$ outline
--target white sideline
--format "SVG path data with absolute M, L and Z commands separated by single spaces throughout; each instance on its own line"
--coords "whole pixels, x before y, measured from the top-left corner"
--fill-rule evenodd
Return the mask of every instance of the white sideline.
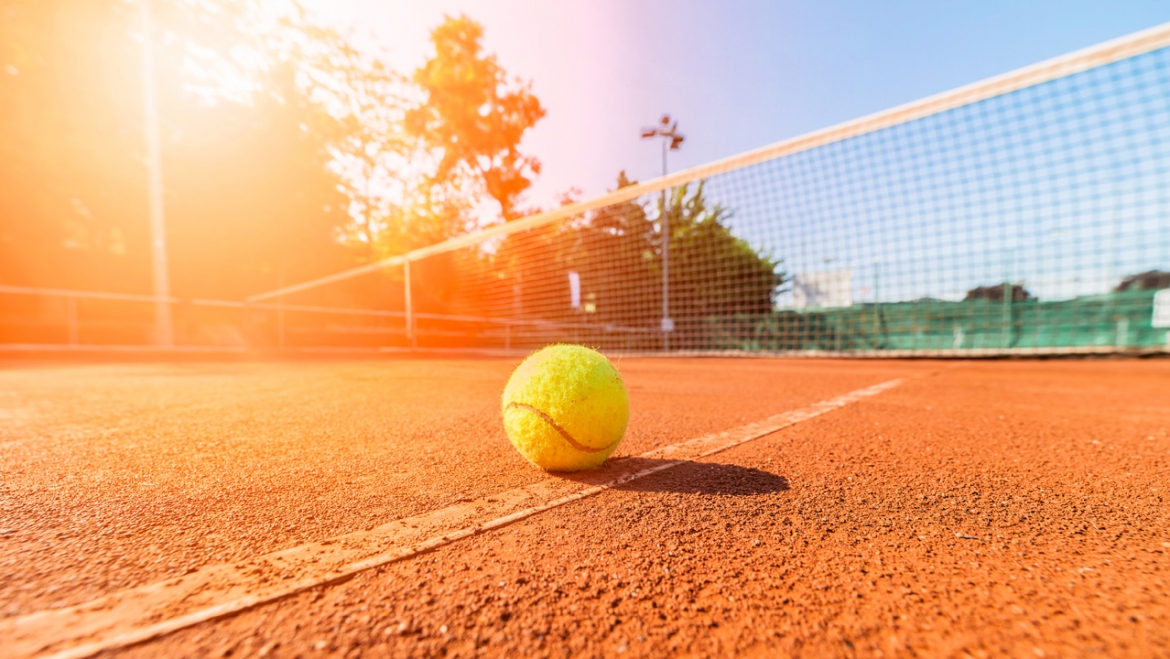
M 140 643 L 200 623 L 220 618 L 316 587 L 345 581 L 357 573 L 435 549 L 478 533 L 488 531 L 702 457 L 721 452 L 898 386 L 903 381 L 897 378 L 743 426 L 652 450 L 636 457 L 616 460 L 602 470 L 571 478 L 548 477 L 534 484 L 357 532 L 264 555 L 250 561 L 209 566 L 180 577 L 117 592 L 80 605 L 0 620 L 0 658 L 82 659 L 104 651 Z

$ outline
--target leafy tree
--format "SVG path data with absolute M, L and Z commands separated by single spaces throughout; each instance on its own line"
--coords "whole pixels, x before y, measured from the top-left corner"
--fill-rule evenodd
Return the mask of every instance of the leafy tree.
M 1029 291 L 1020 284 L 1005 283 L 1001 284 L 977 287 L 969 290 L 964 297 L 964 301 L 983 300 L 994 302 L 1003 302 L 1005 295 L 1005 289 L 1010 295 L 1009 299 L 1013 302 L 1021 302 L 1036 299 Z
M 662 302 L 662 256 L 661 207 L 652 218 L 645 202 L 635 199 L 526 233 L 509 236 L 493 253 L 482 256 L 502 280 L 532 294 L 522 296 L 521 315 L 556 320 L 643 327 L 657 326 Z M 755 250 L 745 241 L 733 235 L 726 224 L 732 213 L 728 209 L 708 202 L 701 184 L 671 189 L 666 196 L 666 211 L 670 227 L 670 313 L 681 321 L 745 314 L 771 313 L 779 287 L 787 280 L 779 260 Z M 584 307 L 576 310 L 569 308 L 566 282 L 569 271 L 580 276 Z M 635 184 L 622 172 L 618 178 L 618 189 Z M 482 312 L 516 315 L 516 309 L 486 309 Z
M 1132 290 L 1154 290 L 1166 288 L 1170 288 L 1170 272 L 1155 270 L 1151 270 L 1136 274 L 1125 276 L 1114 290 L 1118 292 Z
M 518 205 L 520 197 L 540 171 L 540 162 L 534 157 L 521 154 L 518 149 L 522 137 L 546 113 L 538 100 L 520 80 L 510 81 L 494 55 L 484 54 L 482 45 L 483 27 L 473 20 L 461 15 L 447 20 L 432 32 L 435 55 L 414 73 L 414 80 L 426 98 L 406 114 L 406 130 L 435 152 L 436 162 L 427 182 L 442 192 L 439 207 L 445 210 L 448 234 L 462 232 L 466 219 L 450 212 L 464 210 L 451 200 L 477 196 L 473 188 L 481 189 L 499 205 L 501 216 L 508 221 L 523 215 Z M 427 201 L 437 201 L 433 194 Z
M 365 156 L 369 174 L 390 178 L 386 153 L 402 152 L 400 86 L 404 82 L 370 56 L 357 52 L 342 35 L 310 23 L 296 5 L 277 15 L 261 0 L 155 0 L 155 43 L 171 274 L 175 294 L 233 298 L 346 267 L 373 254 L 368 241 L 343 249 L 337 238 L 354 234 L 353 205 L 361 202 L 348 161 Z M 138 5 L 120 0 L 0 0 L 0 161 L 0 282 L 148 292 L 150 261 L 143 146 Z M 387 221 L 371 212 L 366 197 L 365 225 Z
M 141 97 L 123 93 L 137 71 L 134 44 L 123 31 L 128 9 L 119 3 L 94 1 L 69 3 L 40 0 L 5 0 L 0 3 L 0 117 L 0 228 L 0 282 L 25 284 L 80 285 L 98 274 L 100 282 L 125 289 L 147 281 L 148 270 L 125 266 L 145 247 L 146 235 L 135 228 L 145 226 L 143 190 L 125 186 L 128 173 L 140 171 L 141 143 L 135 122 Z
M 704 195 L 704 182 L 699 182 L 692 191 L 688 184 L 672 190 L 667 197 L 666 213 L 669 219 L 670 235 L 670 309 L 673 316 L 689 318 L 737 314 L 758 314 L 772 312 L 776 294 L 787 278 L 778 269 L 781 263 L 771 255 L 762 253 L 743 240 L 733 235 L 727 224 L 733 213 L 725 207 L 709 204 Z

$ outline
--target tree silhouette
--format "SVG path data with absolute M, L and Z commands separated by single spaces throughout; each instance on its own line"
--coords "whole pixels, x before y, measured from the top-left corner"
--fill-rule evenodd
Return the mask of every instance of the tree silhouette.
M 662 260 L 661 207 L 652 216 L 646 202 L 635 200 L 607 206 L 594 212 L 506 238 L 496 250 L 481 257 L 481 269 L 495 271 L 494 278 L 522 291 L 522 314 L 552 320 L 657 328 L 662 304 Z M 732 212 L 707 200 L 702 183 L 671 189 L 665 197 L 670 229 L 670 310 L 675 319 L 707 319 L 740 314 L 771 313 L 779 287 L 786 281 L 780 261 L 751 247 L 747 242 L 733 235 L 727 224 Z M 570 307 L 567 286 L 568 272 L 578 273 L 584 303 L 577 309 Z M 617 182 L 618 190 L 636 183 L 621 172 Z M 481 311 L 489 314 L 493 301 L 480 299 Z M 464 296 L 469 306 L 475 304 L 476 294 Z M 503 308 L 494 310 L 511 316 L 515 309 Z M 487 278 L 485 273 L 468 279 Z
M 1006 282 L 1002 284 L 978 287 L 968 290 L 963 301 L 970 301 L 983 299 L 993 302 L 1003 302 L 1005 294 L 1005 288 L 1010 294 L 1010 302 L 1021 302 L 1035 299 L 1033 295 L 1020 284 L 1010 284 Z
M 436 54 L 414 73 L 414 81 L 424 93 L 425 100 L 409 111 L 406 118 L 407 131 L 436 151 L 438 161 L 429 179 L 432 185 L 450 188 L 480 187 L 499 205 L 501 216 L 506 220 L 516 219 L 522 214 L 518 207 L 519 198 L 540 171 L 540 162 L 534 157 L 521 154 L 517 147 L 526 132 L 546 113 L 528 86 L 517 80 L 510 82 L 495 56 L 484 54 L 482 45 L 483 27 L 478 23 L 463 15 L 448 19 L 431 33 Z
M 1132 290 L 1153 290 L 1165 288 L 1170 288 L 1170 272 L 1155 270 L 1151 270 L 1140 273 L 1126 276 L 1122 280 L 1114 290 L 1118 292 Z
M 173 289 L 177 295 L 235 298 L 350 266 L 373 255 L 367 240 L 344 249 L 337 238 L 355 233 L 352 205 L 363 200 L 338 161 L 344 157 L 367 156 L 372 163 L 402 143 L 400 86 L 406 83 L 373 58 L 357 52 L 341 34 L 312 24 L 298 8 L 277 18 L 261 0 L 154 0 L 155 42 L 168 238 Z M 4 0 L 0 34 L 0 190 L 0 282 L 148 293 L 150 253 L 146 203 L 138 6 L 118 0 Z

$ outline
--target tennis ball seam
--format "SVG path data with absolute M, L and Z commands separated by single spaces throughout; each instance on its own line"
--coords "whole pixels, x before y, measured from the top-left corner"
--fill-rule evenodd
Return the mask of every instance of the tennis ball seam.
M 510 402 L 504 410 L 515 408 L 527 411 L 536 415 L 556 431 L 575 449 L 583 452 L 592 453 L 598 453 L 607 450 L 618 442 L 614 442 L 601 448 L 592 448 L 579 443 L 563 428 L 550 416 L 538 408 L 526 404 L 515 402 Z

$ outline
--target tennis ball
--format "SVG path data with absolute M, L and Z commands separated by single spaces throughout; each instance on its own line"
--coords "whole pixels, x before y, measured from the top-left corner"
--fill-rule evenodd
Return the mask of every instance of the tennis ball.
M 548 471 L 580 471 L 598 466 L 614 452 L 623 436 L 629 419 L 628 396 L 621 377 L 608 359 L 596 351 L 581 346 L 558 344 L 541 349 L 524 360 L 511 375 L 502 395 L 502 414 L 507 435 L 519 452 L 532 463 Z

